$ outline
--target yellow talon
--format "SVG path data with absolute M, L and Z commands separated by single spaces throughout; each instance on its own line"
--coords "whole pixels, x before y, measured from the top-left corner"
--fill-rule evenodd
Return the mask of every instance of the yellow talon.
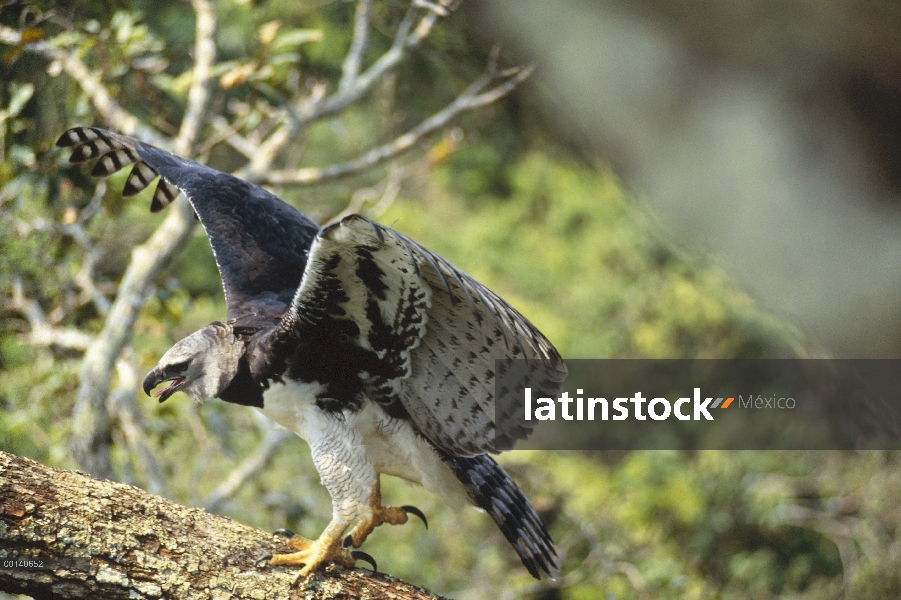
M 329 561 L 347 567 L 353 566 L 357 560 L 366 560 L 376 569 L 375 560 L 366 553 L 349 549 L 360 547 L 375 528 L 384 523 L 395 525 L 406 524 L 409 519 L 408 514 L 413 514 L 422 520 L 427 528 L 429 526 L 423 513 L 413 506 L 395 507 L 386 507 L 381 505 L 380 487 L 377 483 L 373 488 L 367 505 L 369 516 L 359 520 L 347 536 L 343 537 L 348 524 L 344 522 L 332 520 L 317 540 L 310 540 L 294 534 L 288 530 L 280 530 L 275 533 L 290 536 L 284 541 L 295 552 L 270 556 L 269 563 L 274 566 L 285 565 L 302 566 L 298 579 L 304 578 Z
M 372 511 L 372 517 L 361 521 L 353 528 L 348 536 L 352 541 L 353 548 L 359 548 L 376 527 L 385 523 L 396 525 L 405 524 L 409 518 L 405 510 L 397 507 L 384 507 L 379 504 L 371 507 Z M 345 542 L 345 546 L 349 545 Z
M 268 561 L 273 566 L 286 565 L 298 566 L 303 565 L 299 574 L 300 578 L 304 578 L 327 562 L 333 562 L 348 567 L 353 566 L 356 559 L 349 550 L 342 548 L 340 543 L 343 526 L 330 524 L 319 538 L 315 540 L 309 540 L 300 536 L 293 536 L 285 541 L 288 546 L 297 551 L 292 553 L 274 555 Z

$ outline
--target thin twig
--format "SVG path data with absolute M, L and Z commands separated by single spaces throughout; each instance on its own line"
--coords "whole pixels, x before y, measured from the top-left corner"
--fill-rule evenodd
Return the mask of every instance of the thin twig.
M 72 350 L 85 351 L 93 339 L 88 333 L 72 328 L 57 328 L 50 325 L 43 310 L 37 301 L 25 295 L 21 278 L 15 277 L 13 281 L 13 295 L 9 302 L 9 307 L 23 315 L 29 323 L 30 331 L 23 337 L 26 343 L 37 346 L 52 346 Z
M 388 143 L 370 150 L 359 157 L 346 162 L 324 167 L 308 167 L 292 170 L 284 170 L 270 171 L 261 181 L 274 185 L 310 185 L 356 173 L 396 157 L 410 149 L 421 139 L 446 125 L 460 113 L 491 104 L 511 91 L 532 73 L 533 68 L 529 67 L 498 73 L 490 64 L 485 73 L 475 81 L 451 103 L 410 130 Z M 487 91 L 483 91 L 499 78 L 504 78 L 503 82 Z
M 83 295 L 88 301 L 92 302 L 99 313 L 103 316 L 108 315 L 111 304 L 109 300 L 98 287 L 94 279 L 94 272 L 96 264 L 102 259 L 103 254 L 99 248 L 94 247 L 85 253 L 81 268 L 75 278 L 75 283 L 81 288 Z
M 309 107 L 302 120 L 301 125 L 336 114 L 365 95 L 384 74 L 398 65 L 408 54 L 410 50 L 418 46 L 431 32 L 439 17 L 447 15 L 457 7 L 457 2 L 440 4 L 444 7 L 443 15 L 429 7 L 428 11 L 419 21 L 416 27 L 410 32 L 418 4 L 414 2 L 399 27 L 391 47 L 370 67 L 354 79 L 353 84 L 330 95 Z
M 266 432 L 263 439 L 257 447 L 255 451 L 248 456 L 209 494 L 204 503 L 205 509 L 209 512 L 216 512 L 226 500 L 230 498 L 251 478 L 262 471 L 285 441 L 293 437 L 293 433 L 285 429 L 270 427 Z
M 74 283 L 81 289 L 82 293 L 79 297 L 77 307 L 92 302 L 100 314 L 105 316 L 109 312 L 110 302 L 108 298 L 98 286 L 93 277 L 94 267 L 103 257 L 102 251 L 91 240 L 84 229 L 84 220 L 77 216 L 73 223 L 63 223 L 39 218 L 29 222 L 14 220 L 14 224 L 19 235 L 24 238 L 34 232 L 53 232 L 60 235 L 71 236 L 84 252 L 82 266 L 75 277 Z
M 331 95 L 324 95 L 324 87 L 316 86 L 312 95 L 295 106 L 289 103 L 285 105 L 286 121 L 264 140 L 253 153 L 250 162 L 234 174 L 239 177 L 258 183 L 273 183 L 269 171 L 276 158 L 291 140 L 295 139 L 299 131 L 309 123 L 339 113 L 365 95 L 385 73 L 397 66 L 407 55 L 410 49 L 417 47 L 431 32 L 439 17 L 449 15 L 460 2 L 444 0 L 440 5 L 428 5 L 426 14 L 420 19 L 416 27 L 410 31 L 418 9 L 421 5 L 414 2 L 411 6 L 398 29 L 391 47 L 368 69 Z M 342 166 L 338 165 L 337 173 L 323 179 L 344 175 Z M 375 164 L 390 157 L 377 159 Z M 349 54 L 355 51 L 352 44 Z M 441 6 L 442 10 L 436 10 L 435 6 Z
M 279 154 L 295 136 L 299 128 L 296 119 L 290 119 L 269 136 L 258 148 L 257 152 L 248 164 L 237 172 L 236 176 L 258 183 L 266 179 L 266 174 Z
M 93 195 L 90 201 L 79 213 L 77 217 L 77 222 L 82 225 L 86 224 L 97 212 L 101 206 L 107 189 L 107 184 L 105 180 L 99 180 L 96 185 Z
M 366 201 L 376 201 L 374 206 L 366 211 L 367 215 L 377 220 L 387 211 L 397 198 L 404 182 L 422 174 L 441 162 L 458 147 L 463 138 L 463 134 L 460 129 L 454 128 L 423 157 L 409 165 L 400 165 L 392 163 L 389 167 L 387 176 L 379 183 L 373 186 L 359 189 L 353 194 L 347 206 L 339 213 L 327 221 L 336 222 L 351 214 L 361 212 Z
M 342 76 L 339 83 L 339 89 L 344 90 L 352 86 L 359 73 L 362 62 L 362 57 L 366 50 L 368 43 L 369 21 L 371 0 L 358 0 L 356 8 L 352 41 L 348 52 L 342 65 Z
M 246 158 L 251 159 L 257 147 L 238 133 L 242 128 L 246 126 L 247 120 L 246 116 L 241 117 L 233 123 L 229 124 L 227 119 L 221 115 L 211 115 L 210 123 L 216 131 L 213 135 L 205 140 L 197 149 L 197 154 L 207 154 L 213 147 L 221 142 L 225 142 L 240 153 Z
M 359 189 L 354 192 L 348 205 L 339 213 L 330 219 L 329 222 L 336 222 L 341 220 L 345 217 L 360 212 L 366 202 L 378 199 L 377 207 L 390 206 L 399 193 L 403 180 L 407 178 L 409 173 L 412 169 L 390 165 L 388 174 L 378 185 Z
M 214 64 L 216 57 L 216 47 L 214 38 L 216 30 L 216 15 L 214 5 L 208 0 L 191 0 L 196 17 L 196 38 L 195 42 L 193 76 L 187 99 L 187 105 L 178 134 L 174 142 L 174 149 L 176 154 L 187 156 L 193 155 L 193 148 L 199 138 L 201 127 L 206 116 L 211 94 L 210 90 Z

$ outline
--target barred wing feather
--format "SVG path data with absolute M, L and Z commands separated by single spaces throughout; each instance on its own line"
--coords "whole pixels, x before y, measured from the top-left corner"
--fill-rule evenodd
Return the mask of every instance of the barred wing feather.
M 171 204 L 181 191 L 185 194 L 207 233 L 222 280 L 230 319 L 254 313 L 278 319 L 283 315 L 300 282 L 310 244 L 319 230 L 319 226 L 301 212 L 265 190 L 228 174 L 180 157 L 130 137 L 94 127 L 76 127 L 64 133 L 57 142 L 57 146 L 73 148 L 70 162 L 77 163 L 98 159 L 92 171 L 93 176 L 105 177 L 129 165 L 134 165 L 125 183 L 122 196 L 132 197 L 159 178 L 151 204 L 151 211 L 156 212 Z
M 530 431 L 528 424 L 501 433 L 495 425 L 495 358 L 527 358 L 543 366 L 548 381 L 543 382 L 545 389 L 558 388 L 567 371 L 562 359 L 550 342 L 524 317 L 494 293 L 441 258 L 403 235 L 355 214 L 324 228 L 312 245 L 304 278 L 282 325 L 281 336 L 301 338 L 340 328 L 356 345 L 374 354 L 377 359 L 363 375 L 367 394 L 388 408 L 401 406 L 425 437 L 438 447 L 455 455 L 476 455 L 509 449 L 517 439 L 523 439 Z

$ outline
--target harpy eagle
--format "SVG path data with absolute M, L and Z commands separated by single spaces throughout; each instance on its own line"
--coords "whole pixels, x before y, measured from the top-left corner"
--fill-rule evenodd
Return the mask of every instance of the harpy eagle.
M 502 430 L 495 423 L 495 358 L 520 358 L 543 366 L 538 388 L 554 394 L 567 373 L 558 351 L 529 321 L 490 290 L 409 238 L 356 214 L 320 228 L 306 215 L 262 188 L 129 137 L 100 129 L 77 127 L 62 135 L 56 145 L 72 148 L 72 164 L 99 158 L 91 174 L 104 177 L 133 163 L 122 194 L 128 198 L 159 178 L 150 209 L 156 213 L 184 193 L 207 233 L 222 280 L 227 308 L 226 320 L 214 322 L 174 344 L 147 375 L 142 384 L 147 395 L 162 382 L 169 384 L 156 393 L 161 403 L 180 390 L 198 403 L 215 398 L 255 408 L 309 442 L 317 471 L 333 502 L 332 519 L 318 539 L 311 541 L 289 533 L 288 544 L 295 552 L 268 557 L 271 565 L 302 565 L 301 577 L 330 561 L 349 566 L 366 554 L 354 551 L 380 523 L 405 524 L 410 513 L 425 519 L 415 507 L 387 507 L 382 504 L 379 479 L 382 473 L 420 484 L 450 504 L 474 504 L 488 512 L 534 578 L 542 571 L 556 577 L 559 560 L 548 532 L 524 494 L 488 453 L 507 449 L 530 432 L 529 424 Z

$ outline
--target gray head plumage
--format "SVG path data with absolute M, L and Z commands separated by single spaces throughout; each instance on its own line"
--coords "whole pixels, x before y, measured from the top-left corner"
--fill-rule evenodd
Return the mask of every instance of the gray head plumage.
M 162 403 L 177 391 L 185 392 L 194 402 L 202 402 L 217 397 L 229 384 L 238 372 L 239 362 L 244 350 L 244 344 L 235 337 L 231 326 L 221 322 L 214 322 L 179 341 L 162 356 L 156 367 L 147 374 L 143 382 L 143 390 L 149 395 L 156 386 L 163 382 L 170 382 L 170 385 L 157 392 L 156 395 Z

